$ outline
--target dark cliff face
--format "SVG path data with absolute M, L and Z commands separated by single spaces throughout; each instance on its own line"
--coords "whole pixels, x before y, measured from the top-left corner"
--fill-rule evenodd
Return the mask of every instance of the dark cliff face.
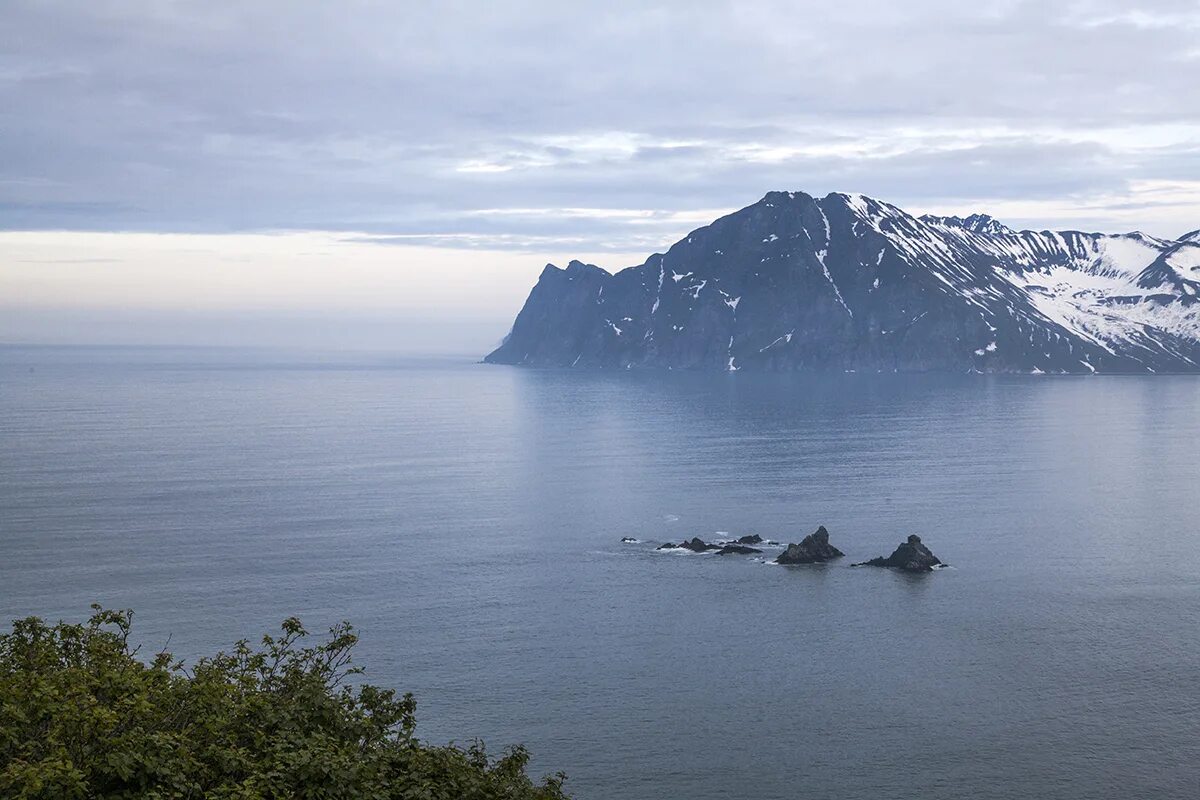
M 603 293 L 613 276 L 598 267 L 572 260 L 564 271 L 547 264 L 514 324 L 514 333 L 486 360 L 496 363 L 529 364 L 570 366 L 577 355 L 583 352 L 601 352 L 605 346 L 605 338 L 600 327 L 602 321 Z
M 1064 372 L 1195 371 L 1200 363 L 1200 318 L 1194 309 L 1198 274 L 1188 271 L 1194 245 L 1158 240 L 1139 234 L 1112 236 L 1074 232 L 1014 232 L 988 216 L 916 218 L 891 205 L 860 196 L 833 194 L 819 200 L 802 193 L 772 192 L 755 204 L 713 222 L 640 265 L 614 274 L 574 261 L 564 271 L 547 265 L 504 343 L 484 360 L 493 363 L 570 367 L 791 370 Z

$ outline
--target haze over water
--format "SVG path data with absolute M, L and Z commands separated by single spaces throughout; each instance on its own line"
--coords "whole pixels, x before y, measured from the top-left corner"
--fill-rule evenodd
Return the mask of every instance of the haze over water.
M 535 773 L 563 770 L 580 800 L 675 798 L 1190 797 L 1199 785 L 1200 559 L 1195 508 L 1200 462 L 1200 378 L 702 374 L 541 371 L 479 366 L 469 359 L 413 360 L 278 351 L 0 348 L 0 616 L 83 617 L 90 602 L 133 608 L 144 645 L 191 659 L 300 616 L 314 632 L 347 618 L 362 629 L 358 658 L 371 682 L 416 693 L 420 735 L 436 742 L 482 736 L 492 748 L 521 741 L 533 751 Z M 656 553 L 659 541 L 744 535 L 796 542 L 822 523 L 848 558 L 820 568 L 782 568 L 746 558 Z M 848 565 L 887 552 L 914 531 L 952 568 L 919 577 Z

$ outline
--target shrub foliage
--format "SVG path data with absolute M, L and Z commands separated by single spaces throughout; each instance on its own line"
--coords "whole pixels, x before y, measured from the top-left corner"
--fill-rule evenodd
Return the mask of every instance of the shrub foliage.
M 415 736 L 415 701 L 411 696 L 357 682 L 350 655 L 358 637 L 349 624 L 338 625 L 320 644 L 307 644 L 307 633 L 296 618 L 286 620 L 278 636 L 264 636 L 260 648 L 240 641 L 231 652 L 200 660 L 190 671 L 164 651 L 145 663 L 130 642 L 132 612 L 95 608 L 87 623 L 49 625 L 35 617 L 14 621 L 11 632 L 0 636 L 0 798 L 164 798 L 360 800 L 557 800 L 564 797 L 561 774 L 537 784 L 526 775 L 527 751 L 517 746 L 493 760 L 479 741 L 466 748 L 423 744 Z

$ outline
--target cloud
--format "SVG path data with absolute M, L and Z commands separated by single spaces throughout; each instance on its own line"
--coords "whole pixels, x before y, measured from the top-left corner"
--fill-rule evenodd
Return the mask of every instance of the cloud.
M 1143 209 L 1137 227 L 1164 234 L 1200 224 L 1196 195 L 1164 205 L 1144 204 L 1139 181 L 1198 181 L 1200 75 L 1193 2 L 1077 2 L 1057 4 L 1016 0 L 983 4 L 849 0 L 834 4 L 810 2 L 494 2 L 300 4 L 276 0 L 248 3 L 10 0 L 5 9 L 6 38 L 0 63 L 0 227 L 16 230 L 239 232 L 291 229 L 353 232 L 361 241 L 422 243 L 452 248 L 555 249 L 566 245 L 594 252 L 660 249 L 712 211 L 742 206 L 773 188 L 862 191 L 908 207 L 994 210 L 1022 203 L 1050 214 L 1038 227 L 1079 221 L 1070 209 L 1091 209 L 1089 219 L 1127 220 L 1130 207 Z

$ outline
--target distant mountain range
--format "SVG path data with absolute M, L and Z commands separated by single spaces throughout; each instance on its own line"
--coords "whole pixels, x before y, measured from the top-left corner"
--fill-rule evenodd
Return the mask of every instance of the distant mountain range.
M 861 195 L 834 193 L 818 199 L 801 192 L 771 192 L 759 201 L 699 229 L 641 265 L 614 273 L 572 260 L 564 270 L 547 264 L 503 344 L 485 358 L 486 362 L 550 367 L 877 371 L 955 371 L 1045 373 L 1200 372 L 1200 229 L 1170 241 L 1139 233 L 1107 234 L 1072 231 L 1014 231 L 986 214 L 961 217 L 913 216 L 893 205 Z

